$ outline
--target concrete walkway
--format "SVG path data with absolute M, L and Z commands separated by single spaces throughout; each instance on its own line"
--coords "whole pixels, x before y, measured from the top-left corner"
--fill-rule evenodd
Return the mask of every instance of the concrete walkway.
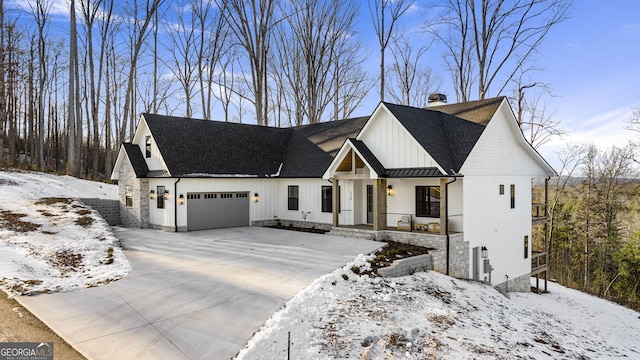
M 361 253 L 369 253 L 383 245 L 379 242 L 256 227 L 246 227 L 181 233 L 169 233 L 150 230 L 115 228 L 116 236 L 120 238 L 133 270 L 126 278 L 104 286 L 64 293 L 46 294 L 30 297 L 17 297 L 18 301 L 89 359 L 230 359 L 238 352 L 267 319 L 288 300 L 315 279 L 340 267 Z

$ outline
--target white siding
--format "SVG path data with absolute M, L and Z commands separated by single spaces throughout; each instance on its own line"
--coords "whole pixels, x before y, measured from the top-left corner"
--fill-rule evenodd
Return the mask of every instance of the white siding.
M 541 164 L 532 154 L 528 144 L 524 140 L 508 106 L 503 105 L 496 113 L 463 165 L 461 171 L 465 176 L 472 175 L 528 175 L 532 177 L 543 177 L 552 175 L 543 168 Z
M 530 272 L 530 245 L 528 257 L 524 259 L 524 237 L 531 239 L 531 179 L 527 176 L 464 176 L 464 192 L 467 196 L 464 202 L 464 233 L 465 241 L 469 241 L 469 248 L 487 246 L 490 262 L 494 269 L 492 275 L 492 284 L 499 284 L 506 280 L 505 275 L 512 279 Z M 511 210 L 510 201 L 510 188 L 511 184 L 515 185 L 516 194 L 515 199 L 515 208 Z M 499 194 L 500 184 L 504 184 L 504 195 Z M 472 265 L 472 253 L 470 250 L 469 260 Z M 471 265 L 469 277 L 473 277 Z M 481 269 L 481 279 L 483 278 Z
M 388 179 L 388 185 L 393 185 L 393 196 L 387 196 L 387 225 L 395 227 L 400 219 L 403 215 L 412 215 L 414 221 L 419 223 L 438 222 L 441 218 L 430 218 L 416 217 L 415 200 L 416 186 L 440 186 L 440 178 L 430 178 L 428 179 Z M 462 179 L 457 179 L 455 182 L 449 185 L 449 218 L 451 231 L 462 232 Z
M 174 184 L 177 179 L 150 179 L 150 188 L 155 190 L 157 186 L 165 186 L 170 191 L 169 200 L 165 201 L 165 209 L 157 209 L 155 198 L 150 200 L 150 224 L 168 227 L 175 226 L 174 220 L 175 198 L 182 194 L 186 199 L 187 193 L 194 192 L 249 192 L 250 202 L 250 221 L 273 219 L 278 213 L 277 207 L 279 195 L 278 179 L 251 179 L 247 178 L 221 179 L 205 179 L 183 178 L 177 184 L 177 193 L 174 193 Z M 187 207 L 185 201 L 185 205 L 178 205 L 178 227 L 187 227 Z M 259 193 L 259 202 L 253 202 L 254 193 Z
M 369 121 L 362 133 L 357 138 L 364 142 L 385 168 L 426 167 L 438 167 L 437 163 L 432 158 L 394 117 L 388 111 L 384 110 L 375 112 L 373 116 Z
M 133 143 L 139 146 L 140 149 L 150 171 L 159 170 L 166 170 L 163 159 L 156 144 L 152 137 L 151 146 L 151 157 L 146 159 L 146 147 L 145 140 L 147 136 L 152 136 L 145 121 L 141 121 L 136 132 L 135 137 L 132 142 Z
M 279 219 L 294 220 L 302 221 L 303 217 L 302 212 L 309 212 L 306 217 L 306 221 L 331 224 L 332 222 L 332 213 L 322 213 L 322 195 L 321 190 L 322 186 L 333 186 L 328 180 L 318 179 L 280 179 L 279 188 L 281 195 L 278 202 L 279 211 L 277 215 Z M 353 181 L 339 181 L 341 201 L 341 211 L 339 215 L 339 223 L 345 225 L 354 225 Z M 299 188 L 299 210 L 288 210 L 288 185 L 297 185 Z

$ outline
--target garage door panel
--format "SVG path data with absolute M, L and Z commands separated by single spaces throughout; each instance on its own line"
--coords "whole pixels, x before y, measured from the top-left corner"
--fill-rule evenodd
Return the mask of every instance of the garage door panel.
M 187 216 L 188 230 L 197 230 L 217 228 L 247 226 L 249 225 L 249 199 L 248 192 L 236 192 L 212 193 L 188 193 L 187 200 Z

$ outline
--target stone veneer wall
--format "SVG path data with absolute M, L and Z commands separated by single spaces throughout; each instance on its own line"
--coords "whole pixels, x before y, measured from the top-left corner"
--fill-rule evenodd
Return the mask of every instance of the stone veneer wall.
M 120 206 L 120 224 L 124 226 L 145 228 L 149 227 L 149 186 L 148 179 L 142 178 L 138 179 L 128 158 L 126 156 L 119 171 L 118 190 L 118 195 Z M 133 193 L 132 206 L 126 207 L 125 193 L 127 184 L 132 186 Z
M 529 272 L 516 278 L 505 281 L 494 286 L 495 288 L 504 293 L 513 292 L 531 292 L 531 276 Z

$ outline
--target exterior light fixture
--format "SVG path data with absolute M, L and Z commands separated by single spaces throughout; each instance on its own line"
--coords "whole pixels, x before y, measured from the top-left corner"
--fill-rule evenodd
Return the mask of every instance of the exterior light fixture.
M 150 198 L 153 199 L 156 197 L 155 191 L 152 189 L 150 191 Z
M 253 200 L 253 201 L 257 203 L 257 201 L 258 203 L 260 198 L 258 193 L 254 193 Z
M 392 185 L 388 185 L 387 188 L 387 195 L 389 196 L 393 196 L 394 194 L 393 187 Z
M 179 197 L 178 201 L 179 205 L 184 205 L 185 203 L 185 199 L 183 194 L 180 194 Z
M 487 247 L 483 246 L 481 248 L 481 254 L 482 258 L 488 258 L 488 252 Z
M 165 200 L 168 200 L 170 198 L 169 193 L 169 191 L 167 190 L 165 190 L 163 196 Z

